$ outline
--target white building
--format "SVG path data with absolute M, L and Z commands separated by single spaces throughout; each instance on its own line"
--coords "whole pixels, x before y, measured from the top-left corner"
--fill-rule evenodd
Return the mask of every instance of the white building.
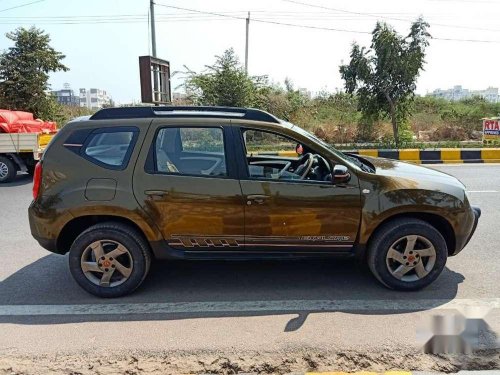
M 450 89 L 443 90 L 438 88 L 428 95 L 432 96 L 445 99 L 452 101 L 457 101 L 469 98 L 478 96 L 483 98 L 489 102 L 496 103 L 500 101 L 499 89 L 494 87 L 489 87 L 484 90 L 470 90 L 462 88 L 462 86 L 458 85 Z
M 80 102 L 80 107 L 86 107 L 90 109 L 99 109 L 106 105 L 108 105 L 111 103 L 111 99 L 105 90 L 95 88 L 91 88 L 88 90 L 84 88 L 80 88 L 79 92 Z
M 495 103 L 500 102 L 500 100 L 499 89 L 494 87 L 488 87 L 487 89 L 483 90 L 476 91 L 472 91 L 472 96 L 478 96 L 482 97 L 489 102 Z

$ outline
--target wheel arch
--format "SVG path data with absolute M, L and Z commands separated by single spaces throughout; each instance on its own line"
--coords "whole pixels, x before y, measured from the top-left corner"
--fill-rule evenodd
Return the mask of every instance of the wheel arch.
M 456 243 L 456 236 L 452 226 L 448 220 L 442 216 L 434 213 L 424 212 L 408 212 L 404 213 L 399 213 L 390 216 L 381 221 L 370 235 L 365 248 L 368 249 L 371 242 L 377 232 L 386 224 L 390 222 L 405 218 L 419 219 L 429 224 L 438 230 L 441 233 L 446 243 L 449 256 L 455 251 Z M 364 255 L 366 257 L 366 251 Z
M 67 222 L 62 229 L 57 239 L 56 246 L 59 253 L 63 254 L 68 252 L 72 244 L 78 235 L 93 225 L 106 222 L 115 222 L 127 225 L 137 231 L 138 234 L 148 243 L 149 243 L 148 239 L 141 227 L 137 223 L 130 219 L 121 216 L 105 215 L 86 215 L 77 217 Z

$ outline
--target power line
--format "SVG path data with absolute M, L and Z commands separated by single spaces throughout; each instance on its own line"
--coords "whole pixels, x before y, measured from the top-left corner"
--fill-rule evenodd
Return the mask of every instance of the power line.
M 46 0 L 37 0 L 32 2 L 23 4 L 16 6 L 8 8 L 7 8 L 0 10 L 0 12 L 4 12 L 10 10 L 19 8 L 31 5 L 37 3 L 39 3 Z
M 13 17 L 0 17 L 0 23 L 5 25 L 36 22 L 36 24 L 53 25 L 105 24 L 127 24 L 147 22 L 148 18 L 147 14 L 123 14 L 119 15 L 100 15 L 78 16 L 53 16 Z M 240 14 L 244 11 L 222 12 L 216 12 L 204 11 L 170 5 L 155 3 L 157 5 L 173 9 L 185 11 L 186 13 L 158 14 L 157 22 L 178 22 L 197 21 L 246 20 L 246 16 L 239 16 L 234 14 Z M 253 22 L 306 29 L 340 32 L 359 34 L 371 34 L 371 32 L 366 31 L 326 27 L 275 21 L 277 15 L 293 14 L 298 12 L 290 12 L 254 11 L 271 15 L 252 19 Z M 433 37 L 434 40 L 479 43 L 500 43 L 500 41 L 492 40 L 464 39 Z M 369 13 L 365 14 L 358 12 L 344 11 L 367 17 L 379 17 L 374 13 Z M 301 4 L 317 7 L 326 8 L 325 10 L 330 10 L 337 11 L 336 9 L 323 7 L 305 3 Z M 45 0 L 38 0 L 33 2 L 21 5 L 16 7 L 26 6 Z M 306 19 L 303 17 L 290 17 L 290 19 Z M 281 0 L 296 3 L 301 3 L 294 0 Z
M 288 3 L 327 10 L 335 11 L 343 13 L 365 16 L 377 17 L 389 20 L 393 20 L 407 22 L 413 22 L 408 19 L 394 17 L 390 16 L 378 15 L 374 13 L 358 12 L 335 8 L 327 7 L 319 5 L 301 2 L 302 1 L 290 0 L 281 0 Z M 486 31 L 500 32 L 500 29 L 494 29 L 471 27 L 459 25 L 455 25 L 436 23 L 432 23 L 433 27 L 434 26 L 463 29 L 473 30 Z
M 255 22 L 270 24 L 280 25 L 294 27 L 311 29 L 324 30 L 342 32 L 355 33 L 366 34 L 370 34 L 370 32 L 361 31 L 355 30 L 351 30 L 335 28 L 329 28 L 316 26 L 295 24 L 279 22 L 275 21 L 271 21 L 253 18 L 252 21 Z M 193 9 L 186 8 L 169 5 L 164 4 L 156 3 L 156 5 L 174 9 L 189 11 L 197 13 L 215 15 L 215 16 L 231 18 L 241 20 L 246 20 L 246 17 L 242 17 L 222 14 L 223 13 L 218 13 L 206 11 L 202 11 Z
M 259 19 L 253 18 L 252 21 L 255 22 L 287 26 L 301 28 L 320 30 L 342 32 L 354 33 L 361 34 L 371 34 L 371 32 L 365 31 L 323 27 L 318 26 L 306 25 L 294 24 L 275 21 L 270 21 Z M 157 5 L 169 8 L 181 10 L 194 12 L 195 13 L 208 14 L 242 20 L 247 19 L 244 17 L 240 17 L 236 16 L 226 15 L 219 13 L 198 10 L 180 7 L 169 5 L 164 4 L 156 3 Z M 492 40 L 464 39 L 447 38 L 433 37 L 432 40 L 452 41 L 463 42 L 486 43 L 500 43 L 500 41 Z M 295 2 L 294 0 L 281 0 L 286 1 Z M 331 10 L 333 8 L 327 8 Z

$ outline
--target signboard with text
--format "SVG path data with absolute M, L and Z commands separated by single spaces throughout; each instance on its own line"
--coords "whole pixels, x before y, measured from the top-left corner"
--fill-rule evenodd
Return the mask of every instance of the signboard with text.
M 483 141 L 486 143 L 495 143 L 500 142 L 500 118 L 490 118 L 488 119 L 483 119 Z

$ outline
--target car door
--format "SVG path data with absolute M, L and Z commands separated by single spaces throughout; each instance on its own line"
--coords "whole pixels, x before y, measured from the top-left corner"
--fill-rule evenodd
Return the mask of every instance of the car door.
M 239 182 L 236 176 L 236 170 L 232 148 L 228 146 L 228 142 L 232 142 L 230 133 L 226 127 L 228 120 L 205 119 L 201 120 L 189 119 L 166 120 L 158 119 L 153 121 L 145 141 L 144 151 L 136 167 L 133 184 L 136 197 L 143 207 L 159 228 L 169 248 L 187 251 L 218 251 L 237 250 L 242 247 L 244 238 L 244 203 Z
M 240 144 L 244 147 L 240 148 L 240 169 L 243 164 L 241 180 L 242 193 L 245 199 L 245 245 L 247 251 L 286 252 L 306 252 L 310 254 L 318 252 L 347 252 L 351 250 L 356 238 L 360 222 L 361 206 L 359 184 L 354 172 L 349 183 L 335 186 L 329 181 L 307 181 L 291 179 L 287 180 L 276 179 L 280 168 L 290 160 L 289 156 L 279 158 L 280 154 L 290 155 L 290 152 L 282 153 L 283 149 L 287 151 L 294 150 L 296 145 L 304 140 L 284 137 L 280 140 L 281 135 L 249 127 L 241 126 L 233 130 L 239 133 Z M 250 145 L 245 133 L 249 130 L 263 133 L 257 137 L 253 134 L 252 138 L 261 140 Z M 332 159 L 330 155 L 322 155 L 323 157 Z M 262 159 L 268 154 L 267 160 Z M 332 160 L 332 165 L 337 161 Z

